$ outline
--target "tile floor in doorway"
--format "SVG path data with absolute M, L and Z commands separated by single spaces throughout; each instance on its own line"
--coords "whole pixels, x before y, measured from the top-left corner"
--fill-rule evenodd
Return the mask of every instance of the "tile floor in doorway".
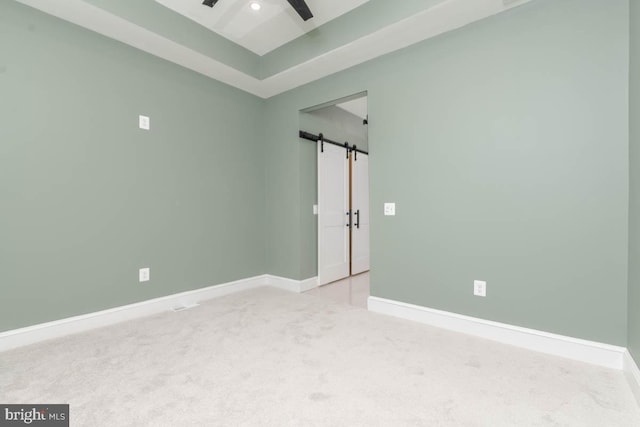
M 369 272 L 365 272 L 360 274 L 343 279 L 311 290 L 305 293 L 327 298 L 339 302 L 367 309 L 367 300 L 370 294 L 369 277 Z

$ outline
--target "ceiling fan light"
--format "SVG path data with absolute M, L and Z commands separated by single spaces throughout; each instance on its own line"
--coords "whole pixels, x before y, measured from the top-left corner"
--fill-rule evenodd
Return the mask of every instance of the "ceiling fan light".
M 259 11 L 261 8 L 261 4 L 255 1 L 254 1 L 250 3 L 250 5 L 251 9 L 255 11 Z

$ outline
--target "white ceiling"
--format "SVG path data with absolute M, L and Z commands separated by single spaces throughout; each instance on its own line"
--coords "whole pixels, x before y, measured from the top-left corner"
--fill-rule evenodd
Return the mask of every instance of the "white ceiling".
M 205 54 L 83 0 L 15 0 L 37 9 L 121 42 L 262 98 L 268 98 L 362 63 L 380 56 L 464 26 L 534 0 L 441 0 L 436 5 L 349 42 L 263 79 L 257 78 Z M 316 2 L 309 2 L 310 7 L 315 7 L 319 12 Z M 263 38 L 271 38 L 265 33 Z M 322 2 L 329 0 L 316 0 Z
M 251 0 L 221 0 L 212 8 L 205 6 L 198 0 L 154 0 L 177 13 L 183 15 L 214 32 L 246 48 L 259 55 L 263 55 L 336 18 L 369 1 L 370 0 L 306 0 L 307 4 L 315 17 L 307 21 L 303 21 L 287 0 L 253 0 L 262 6 L 259 11 L 255 11 L 250 8 Z

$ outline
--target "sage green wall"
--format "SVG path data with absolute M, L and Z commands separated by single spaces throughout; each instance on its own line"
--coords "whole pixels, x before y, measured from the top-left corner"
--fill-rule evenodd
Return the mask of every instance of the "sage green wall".
M 266 270 L 264 207 L 264 145 L 258 138 L 265 101 L 11 1 L 0 4 L 0 331 L 90 312 L 196 288 L 263 274 Z M 137 282 L 138 267 L 151 267 L 151 281 L 144 285 Z M 151 132 L 137 129 L 138 114 L 151 116 Z
M 266 118 L 269 150 L 267 173 L 268 248 L 270 273 L 301 279 L 316 275 L 304 258 L 313 239 L 313 229 L 301 226 L 310 212 L 301 195 L 315 191 L 308 176 L 314 170 L 307 147 L 296 138 L 298 110 L 357 92 L 368 90 L 371 200 L 372 295 L 561 334 L 620 345 L 626 344 L 628 202 L 628 89 L 629 5 L 627 0 L 540 0 L 350 69 L 268 100 Z M 481 298 L 472 295 L 473 279 L 488 280 L 488 297 Z M 397 217 L 382 216 L 383 202 L 397 202 Z
M 628 348 L 636 360 L 640 362 L 640 1 L 631 0 L 630 55 L 630 182 L 629 263 L 628 326 Z
M 638 358 L 638 271 L 633 262 L 638 246 L 638 224 L 629 221 L 628 198 L 631 193 L 631 218 L 637 211 L 638 130 L 631 120 L 631 188 L 629 184 L 629 2 L 625 0 L 537 0 L 514 10 L 361 65 L 265 101 L 13 2 L 0 2 L 0 236 L 0 331 L 75 315 L 268 272 L 300 280 L 316 275 L 314 217 L 307 199 L 315 190 L 315 147 L 298 140 L 299 109 L 368 90 L 372 227 L 372 293 L 383 297 L 597 341 L 627 345 Z M 472 279 L 488 280 L 488 298 L 472 297 Z M 637 117 L 638 81 L 631 75 L 631 115 Z M 380 209 L 384 201 L 397 202 L 397 217 L 383 217 Z M 137 130 L 137 114 L 151 115 L 152 131 Z M 137 268 L 151 266 L 151 283 L 137 283 Z M 632 6 L 632 34 L 637 34 L 638 4 Z M 631 67 L 636 70 L 638 48 L 634 43 Z

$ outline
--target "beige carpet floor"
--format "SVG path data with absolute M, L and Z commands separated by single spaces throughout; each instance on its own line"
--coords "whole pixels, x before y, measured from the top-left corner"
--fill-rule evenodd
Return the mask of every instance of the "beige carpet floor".
M 169 312 L 0 354 L 0 403 L 70 403 L 72 426 L 595 426 L 640 426 L 640 411 L 621 372 L 562 359 L 381 315 L 313 296 L 293 294 L 271 288 L 261 288 L 216 299 L 182 312 Z

